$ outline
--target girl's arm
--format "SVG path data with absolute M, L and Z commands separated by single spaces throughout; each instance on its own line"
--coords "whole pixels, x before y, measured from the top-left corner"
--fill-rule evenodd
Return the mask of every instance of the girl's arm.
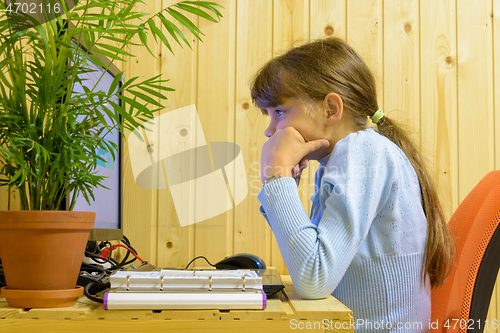
M 295 289 L 301 297 L 314 299 L 329 296 L 339 283 L 361 244 L 365 240 L 372 222 L 383 206 L 389 194 L 394 175 L 390 171 L 390 163 L 371 148 L 351 147 L 348 139 L 337 144 L 324 174 L 322 185 L 319 190 L 320 200 L 324 202 L 322 209 L 322 216 L 317 226 L 312 223 L 302 206 L 295 182 L 291 177 L 278 179 L 265 186 L 258 195 L 265 215 L 276 237 L 286 265 L 293 280 Z M 360 156 L 364 157 L 362 161 L 358 160 Z

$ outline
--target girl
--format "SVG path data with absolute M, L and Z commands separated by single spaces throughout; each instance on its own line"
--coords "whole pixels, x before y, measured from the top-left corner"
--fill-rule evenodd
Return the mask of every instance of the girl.
M 407 332 L 426 331 L 431 315 L 430 288 L 441 286 L 453 263 L 453 239 L 446 224 L 434 185 L 415 147 L 400 127 L 380 110 L 377 103 L 374 79 L 367 66 L 351 47 L 338 38 L 327 38 L 298 47 L 270 61 L 257 74 L 251 86 L 252 101 L 264 112 L 272 117 L 265 134 L 269 139 L 263 147 L 261 161 L 263 188 L 258 195 L 262 213 L 272 228 L 297 292 L 303 298 L 317 299 L 332 294 L 354 311 L 357 331 L 390 331 L 402 329 Z M 315 191 L 310 217 L 305 214 L 297 189 L 300 173 L 310 158 L 320 162 L 315 178 Z M 366 118 L 370 118 L 377 128 L 368 127 Z

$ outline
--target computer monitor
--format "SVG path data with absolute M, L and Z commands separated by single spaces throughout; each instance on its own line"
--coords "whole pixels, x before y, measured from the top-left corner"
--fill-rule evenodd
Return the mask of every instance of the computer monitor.
M 75 211 L 91 211 L 96 212 L 96 219 L 94 227 L 89 236 L 89 241 L 100 241 L 121 240 L 123 236 L 122 225 L 122 201 L 121 166 L 122 168 L 121 157 L 122 137 L 117 128 L 106 135 L 106 139 L 113 142 L 117 145 L 119 150 L 115 154 L 115 159 L 108 153 L 104 149 L 97 147 L 99 154 L 105 161 L 98 161 L 96 170 L 98 175 L 106 176 L 107 178 L 101 183 L 108 188 L 99 187 L 94 189 L 93 193 L 95 200 L 89 205 L 83 196 L 79 196 L 73 209 Z M 88 62 L 88 66 L 92 66 L 93 72 L 81 74 L 79 78 L 82 80 L 82 84 L 75 84 L 73 93 L 84 93 L 83 84 L 91 90 L 97 82 L 96 91 L 103 90 L 101 91 L 108 92 L 114 79 L 120 72 L 117 67 L 110 63 L 110 61 L 101 55 L 95 54 L 109 69 Z M 85 45 L 73 41 L 74 47 L 79 48 L 87 53 Z M 121 100 L 116 96 L 114 100 L 116 104 L 121 105 Z M 119 89 L 121 84 L 119 84 L 115 91 Z

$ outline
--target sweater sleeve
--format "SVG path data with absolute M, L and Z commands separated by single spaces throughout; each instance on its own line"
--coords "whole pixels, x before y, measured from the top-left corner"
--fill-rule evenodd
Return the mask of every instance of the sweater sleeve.
M 323 298 L 331 294 L 339 283 L 362 243 L 366 238 L 372 222 L 380 211 L 387 199 L 394 181 L 394 171 L 388 154 L 384 154 L 383 147 L 370 147 L 370 144 L 359 144 L 355 135 L 351 135 L 337 143 L 326 167 L 319 191 L 322 215 L 317 226 L 312 223 L 302 206 L 295 182 L 292 178 L 282 178 L 274 181 L 264 187 L 258 195 L 263 210 L 277 240 L 280 250 L 293 281 L 295 289 L 301 297 L 311 299 Z

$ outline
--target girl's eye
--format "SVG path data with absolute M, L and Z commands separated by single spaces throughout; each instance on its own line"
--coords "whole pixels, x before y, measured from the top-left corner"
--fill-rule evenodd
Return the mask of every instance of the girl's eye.
M 284 112 L 284 111 L 280 109 L 276 109 L 275 111 L 278 116 L 281 116 Z

